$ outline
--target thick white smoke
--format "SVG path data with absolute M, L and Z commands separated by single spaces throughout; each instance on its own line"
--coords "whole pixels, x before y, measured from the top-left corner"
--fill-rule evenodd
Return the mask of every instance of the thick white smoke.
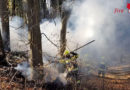
M 91 40 L 95 39 L 97 41 L 83 49 L 80 50 L 81 53 L 86 54 L 84 53 L 88 53 L 92 54 L 89 56 L 93 57 L 94 56 L 98 58 L 102 56 L 107 56 L 108 55 L 110 56 L 117 51 L 120 47 L 118 49 L 117 42 L 118 41 L 117 39 L 119 35 L 123 35 L 123 32 L 120 30 L 118 29 L 128 29 L 129 23 L 128 19 L 129 15 L 130 14 L 126 13 L 126 1 L 118 0 L 105 0 L 107 1 L 101 0 L 82 0 L 81 2 L 75 1 L 76 2 L 70 4 L 70 7 L 67 3 L 69 2 L 65 2 L 64 7 L 66 6 L 72 9 L 72 12 L 68 23 L 67 34 L 67 38 L 68 44 L 67 46 L 72 50 L 78 46 L 82 45 Z M 27 50 L 28 47 L 26 47 L 28 42 L 27 41 L 27 27 L 25 24 L 24 26 L 23 25 L 23 19 L 16 16 L 12 18 L 10 22 L 11 38 L 11 46 L 12 50 Z M 61 27 L 61 22 L 60 18 L 56 18 L 55 20 L 49 21 L 44 19 L 40 26 L 41 30 L 41 32 L 43 32 L 55 43 L 59 46 L 59 35 Z M 51 44 L 45 37 L 43 34 L 42 38 L 43 46 L 43 52 L 46 52 L 50 54 L 51 55 L 56 55 L 58 51 L 56 47 Z M 122 14 L 120 13 L 114 14 L 115 8 L 124 9 L 124 13 Z M 104 55 L 104 52 L 107 52 L 107 55 L 106 54 Z M 121 26 L 122 24 L 122 28 L 118 28 Z M 23 26 L 23 27 L 21 28 L 18 27 L 22 26 Z M 108 50 L 112 49 L 111 50 L 111 51 Z M 95 54 L 96 52 L 96 56 Z
M 59 45 L 59 36 L 60 38 L 59 34 L 60 36 L 61 24 L 61 19 L 59 18 L 57 18 L 51 21 L 49 21 L 43 20 L 43 21 L 40 26 L 41 29 L 41 33 L 45 33 L 48 37 L 50 40 L 51 38 L 51 42 L 52 40 L 58 47 Z M 50 43 L 44 35 L 42 35 L 42 42 L 43 52 L 45 52 L 53 56 L 55 56 L 58 52 L 58 48 L 54 46 L 54 45 Z
M 19 64 L 18 64 L 16 68 L 15 66 L 15 69 L 21 72 L 23 76 L 25 76 L 26 79 L 31 80 L 31 76 L 33 69 L 32 71 L 32 67 L 31 69 L 30 66 L 28 62 L 23 62 Z
M 46 55 L 45 54 L 43 58 L 44 68 L 45 78 L 45 82 L 52 82 L 56 80 L 57 79 L 59 79 L 64 85 L 67 84 L 66 75 L 68 74 L 66 72 L 60 73 L 58 67 L 59 64 L 51 63 L 50 65 L 49 62 L 50 64 L 49 60 L 53 61 L 55 59 L 51 57 L 49 57 Z
M 53 64 L 49 64 L 49 62 L 44 56 L 43 61 L 45 66 L 44 67 L 44 76 L 45 74 L 44 78 L 44 82 L 48 83 L 46 82 L 52 82 L 56 80 L 57 79 L 59 79 L 64 85 L 67 84 L 66 75 L 68 74 L 66 72 L 62 73 L 59 72 L 57 67 L 55 67 L 57 66 Z M 32 72 L 34 72 L 34 75 L 37 75 L 37 71 L 33 70 L 32 69 L 27 61 L 26 61 L 24 62 L 23 62 L 17 65 L 17 67 L 15 67 L 15 69 L 21 72 L 24 77 L 28 80 L 32 80 L 32 76 L 31 78 L 32 75 Z
M 75 2 L 69 5 L 68 2 L 65 2 L 64 7 L 66 6 L 72 9 L 72 12 L 68 22 L 67 33 L 67 47 L 68 47 L 72 50 L 76 48 L 78 46 L 82 45 L 91 40 L 96 40 L 95 42 L 89 45 L 82 49 L 80 49 L 78 53 L 80 53 L 81 58 L 85 59 L 86 60 L 96 61 L 100 61 L 101 57 L 105 57 L 105 61 L 106 60 L 112 64 L 115 61 L 120 60 L 120 56 L 126 54 L 128 54 L 129 51 L 130 52 L 129 44 L 130 46 L 130 35 L 127 33 L 130 33 L 130 19 L 129 21 L 130 14 L 128 14 L 126 7 L 126 0 L 83 0 L 79 1 L 75 0 Z M 11 36 L 11 49 L 14 50 L 28 50 L 28 46 L 25 44 L 28 43 L 27 38 L 27 27 L 26 25 L 22 28 L 15 30 L 13 27 L 15 27 L 15 29 L 22 25 L 23 25 L 23 20 L 16 16 L 10 21 L 11 28 L 10 26 Z M 60 17 L 50 21 L 43 19 L 40 25 L 41 30 L 42 34 L 43 32 L 55 43 L 59 46 L 59 36 L 61 28 L 61 21 Z M 42 39 L 43 52 L 46 52 L 51 55 L 54 56 L 58 53 L 58 49 L 54 46 L 46 39 L 44 35 L 43 34 Z M 124 13 L 115 13 L 114 15 L 115 8 L 124 9 Z
M 24 20 L 21 18 L 17 16 L 13 16 L 15 17 L 10 17 L 10 34 L 11 48 L 12 51 L 25 51 L 29 50 L 28 46 L 29 48 L 28 44 L 28 40 L 27 37 L 28 39 L 27 25 L 24 24 Z
M 118 37 L 121 33 L 122 37 L 124 32 L 125 34 L 128 30 L 130 24 L 130 20 L 128 20 L 129 16 L 130 16 L 127 12 L 126 5 L 127 2 L 124 0 L 101 0 L 82 0 L 82 2 L 76 2 L 73 7 L 71 16 L 69 20 L 68 29 L 69 32 L 67 36 L 68 36 L 68 45 L 71 49 L 76 47 L 76 43 L 78 43 L 79 46 L 86 43 L 86 42 L 95 39 L 93 40 L 97 40 L 94 43 L 80 50 L 79 50 L 83 58 L 85 59 L 89 58 L 88 59 L 96 61 L 101 59 L 102 55 L 107 61 L 118 60 L 119 60 L 120 57 L 119 56 L 123 53 L 124 55 L 125 50 L 121 50 L 125 48 L 124 43 L 128 42 L 128 40 L 124 40 L 124 42 L 118 45 L 119 41 L 120 43 L 121 38 Z M 124 9 L 124 11 L 121 15 L 121 13 L 115 13 L 114 15 L 115 8 Z M 123 32 L 122 33 L 122 28 L 125 31 Z M 87 53 L 87 57 L 83 57 L 86 55 Z M 74 44 L 71 41 L 75 42 Z M 127 39 L 129 38 L 128 36 Z

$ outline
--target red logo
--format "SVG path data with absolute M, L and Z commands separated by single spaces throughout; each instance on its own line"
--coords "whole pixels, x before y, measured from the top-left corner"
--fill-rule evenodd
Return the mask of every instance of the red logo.
M 127 3 L 127 8 L 130 9 L 130 3 Z
M 124 9 L 116 8 L 115 7 L 114 14 L 117 13 L 124 13 Z M 128 13 L 130 13 L 130 3 L 127 2 L 127 5 Z
M 130 13 L 130 3 L 127 3 L 128 12 Z

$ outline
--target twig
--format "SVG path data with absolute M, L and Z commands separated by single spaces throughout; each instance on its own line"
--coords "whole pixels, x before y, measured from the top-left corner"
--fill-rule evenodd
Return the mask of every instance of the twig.
M 18 71 L 16 71 L 10 81 L 9 84 L 10 86 L 11 83 Z M 8 88 L 6 86 L 5 90 Z
M 25 79 L 24 85 L 25 84 L 24 86 L 25 90 L 26 90 L 26 78 Z
M 10 81 L 9 84 L 10 86 L 10 84 L 14 78 L 18 71 L 16 71 Z
M 49 39 L 45 33 L 40 33 L 42 34 L 46 37 L 48 41 L 56 47 L 58 48 L 60 46 L 58 46 Z
M 20 25 L 22 26 L 16 27 L 15 27 L 11 25 L 8 25 L 11 27 L 16 29 L 14 30 L 17 30 L 24 27 L 26 25 L 24 24 Z
M 19 27 L 15 27 L 11 25 L 9 26 L 11 27 L 16 29 L 14 30 L 17 30 L 24 27 L 24 24 Z

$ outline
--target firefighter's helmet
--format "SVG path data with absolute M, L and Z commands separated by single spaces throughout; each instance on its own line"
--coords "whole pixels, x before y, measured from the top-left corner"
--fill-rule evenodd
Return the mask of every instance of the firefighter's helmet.
M 65 50 L 64 55 L 68 55 L 69 53 L 69 51 L 67 50 Z

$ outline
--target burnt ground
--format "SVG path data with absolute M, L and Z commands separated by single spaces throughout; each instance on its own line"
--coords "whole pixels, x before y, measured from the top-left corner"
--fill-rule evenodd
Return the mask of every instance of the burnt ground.
M 116 72 L 116 70 L 112 68 L 109 69 L 111 70 L 107 73 L 105 78 L 99 77 L 95 74 L 81 76 L 81 86 L 80 84 L 77 88 L 72 85 L 66 85 L 64 86 L 61 82 L 60 84 L 58 80 L 53 82 L 54 83 L 41 83 L 41 81 L 28 81 L 22 76 L 20 72 L 19 72 L 14 69 L 13 68 L 19 63 L 26 60 L 26 58 L 21 56 L 17 57 L 16 55 L 15 57 L 13 56 L 7 61 L 13 66 L 11 67 L 6 67 L 0 66 L 0 90 L 130 90 L 130 80 L 129 75 L 130 77 L 130 72 L 128 70 L 125 72 L 119 72 L 119 68 L 118 67 L 117 73 L 113 73 L 113 71 Z M 121 78 L 123 77 L 128 77 L 126 78 Z M 116 66 L 115 68 L 117 68 Z M 127 72 L 127 76 L 126 74 Z M 58 81 L 58 83 L 56 82 Z M 122 77 L 119 77 L 120 76 Z M 117 77 L 119 78 L 116 78 Z

